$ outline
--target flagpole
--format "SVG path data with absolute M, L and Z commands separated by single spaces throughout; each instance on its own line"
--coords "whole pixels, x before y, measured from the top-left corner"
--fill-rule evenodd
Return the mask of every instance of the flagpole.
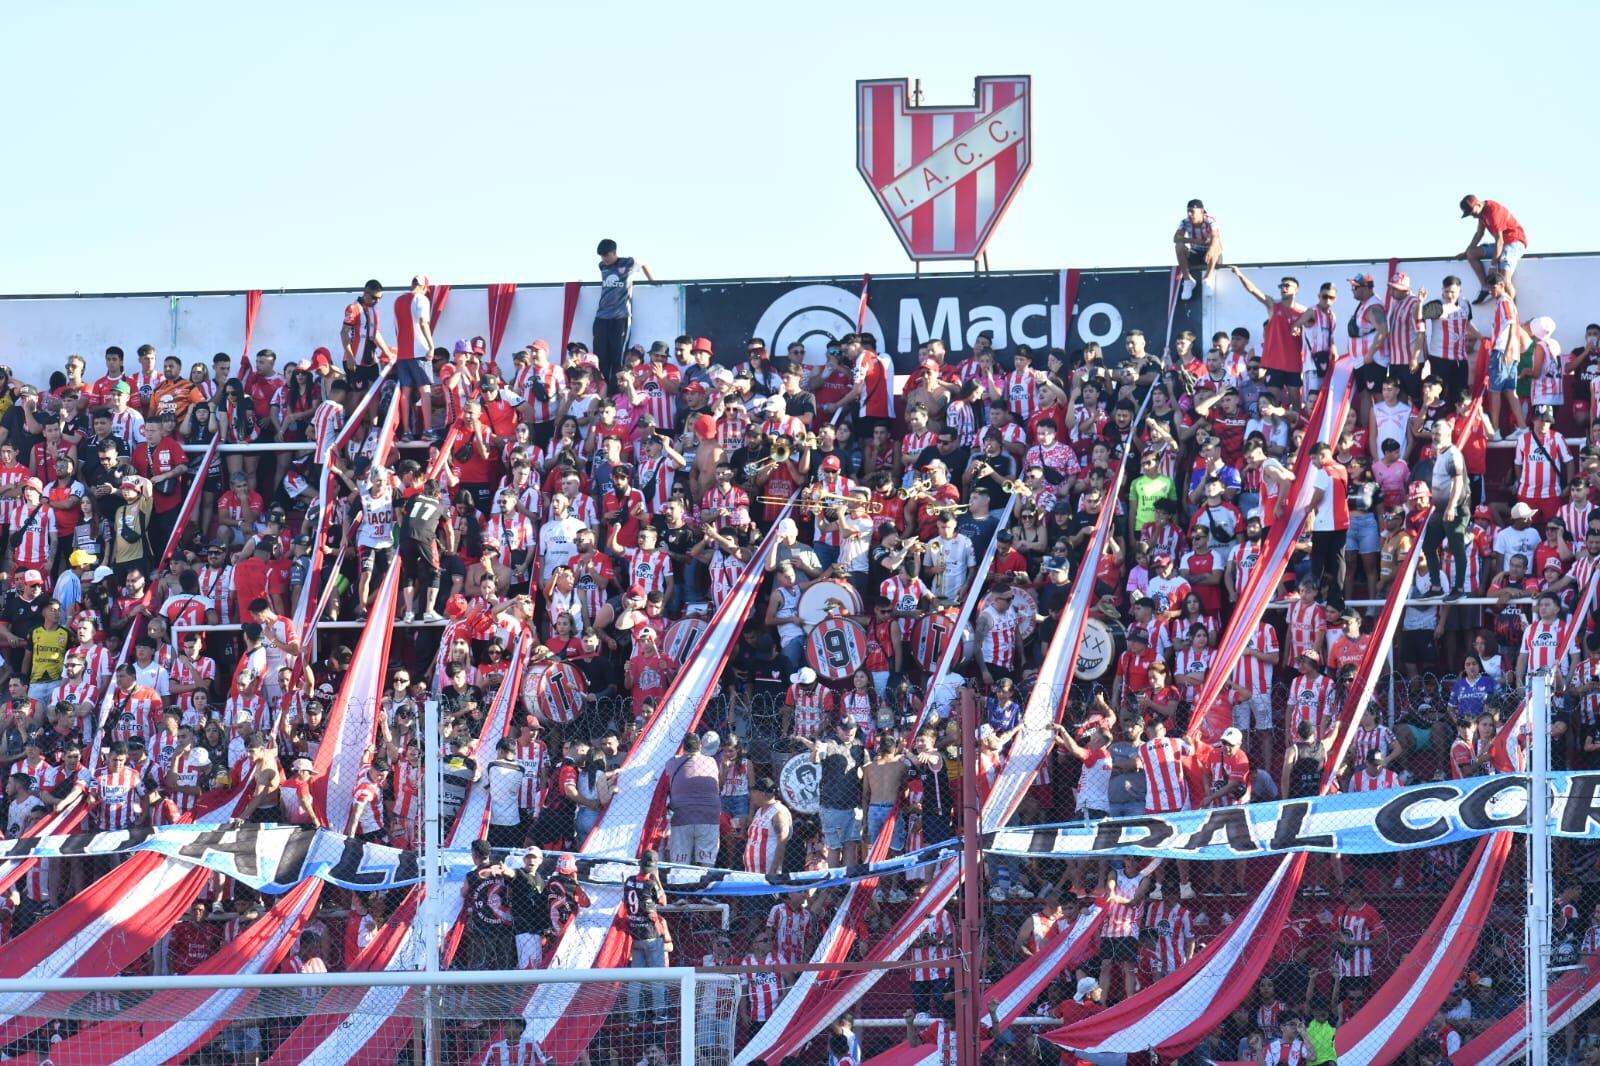
M 1549 769 L 1549 728 L 1550 672 L 1542 670 L 1528 676 L 1528 719 L 1530 731 L 1528 809 L 1528 905 L 1526 913 L 1526 958 L 1529 1062 L 1545 1063 L 1548 1051 L 1548 978 L 1551 901 L 1548 773 Z
M 437 738 L 441 737 L 438 700 L 431 698 L 424 701 L 424 741 L 422 745 L 425 772 L 423 826 L 425 854 L 423 867 L 422 934 L 425 972 L 432 977 L 440 972 L 439 922 L 440 886 L 440 790 L 442 786 Z M 430 983 L 423 998 L 424 1012 L 423 1024 L 424 1062 L 432 1065 L 436 1059 L 433 1007 L 437 986 Z

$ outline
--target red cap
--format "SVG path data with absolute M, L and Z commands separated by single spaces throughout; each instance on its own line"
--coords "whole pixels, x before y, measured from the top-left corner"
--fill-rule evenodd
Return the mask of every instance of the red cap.
M 541 351 L 548 354 L 550 349 L 546 341 L 540 339 L 536 339 L 527 346 L 530 351 Z
M 476 336 L 472 338 L 471 344 L 473 352 L 477 353 L 484 352 L 487 346 L 485 338 L 481 336 Z
M 1396 274 L 1389 283 L 1389 287 L 1398 292 L 1410 292 L 1411 284 L 1408 274 L 1401 272 Z
M 627 591 L 627 597 L 641 599 L 645 598 L 647 595 L 644 585 L 635 583 Z
M 1430 494 L 1430 490 L 1429 486 L 1426 482 L 1419 480 L 1410 482 L 1408 489 L 1409 494 L 1413 496 Z
M 452 595 L 446 602 L 445 609 L 446 616 L 453 619 L 463 617 L 469 610 L 467 598 L 460 593 Z
M 841 470 L 841 463 L 839 458 L 835 456 L 828 456 L 821 461 L 820 468 L 824 471 L 835 472 Z
M 311 362 L 311 368 L 315 369 L 329 367 L 333 364 L 330 350 L 326 347 L 319 347 L 314 350 Z
M 709 354 L 713 353 L 712 343 L 709 338 L 699 337 L 694 339 L 691 348 L 691 353 L 696 352 L 703 351 Z
M 44 487 L 42 480 L 37 477 L 30 477 L 24 480 L 24 486 L 42 492 Z
M 43 584 L 43 577 L 39 570 L 29 569 L 22 574 L 21 580 L 24 585 L 31 584 Z
M 696 417 L 693 424 L 694 433 L 700 440 L 710 440 L 715 437 L 717 424 L 716 419 L 710 415 L 703 414 Z

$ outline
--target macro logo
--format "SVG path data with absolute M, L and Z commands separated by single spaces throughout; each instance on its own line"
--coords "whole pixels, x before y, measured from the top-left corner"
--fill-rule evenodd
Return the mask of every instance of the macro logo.
M 976 78 L 973 105 L 927 108 L 909 100 L 906 79 L 857 81 L 857 167 L 912 260 L 977 259 L 1031 167 L 1031 79 L 1027 76 L 989 76 Z
M 827 342 L 856 331 L 861 302 L 860 294 L 832 285 L 811 283 L 788 290 L 771 303 L 763 313 L 751 335 L 764 338 L 771 353 L 786 353 L 789 345 L 799 342 L 805 344 L 807 365 L 824 364 Z M 882 339 L 884 335 L 874 314 L 868 308 L 862 329 Z

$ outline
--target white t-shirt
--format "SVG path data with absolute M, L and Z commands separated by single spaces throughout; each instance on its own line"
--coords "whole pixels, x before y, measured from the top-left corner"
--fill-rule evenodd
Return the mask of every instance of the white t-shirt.
M 557 566 L 567 564 L 577 551 L 574 539 L 578 531 L 587 527 L 580 520 L 570 516 L 563 519 L 551 519 L 542 525 L 539 536 L 539 547 L 541 563 L 541 582 L 548 582 Z
M 486 766 L 484 781 L 489 797 L 489 820 L 491 825 L 518 825 L 521 819 L 519 794 L 523 779 L 522 767 L 514 762 L 504 762 L 497 760 Z
M 1520 531 L 1513 526 L 1508 526 L 1498 531 L 1493 539 L 1492 545 L 1493 551 L 1502 557 L 1502 565 L 1509 565 L 1510 558 L 1516 554 L 1524 555 L 1531 574 L 1534 553 L 1542 539 L 1540 532 L 1531 525 L 1527 528 Z
M 965 590 L 969 574 L 976 561 L 971 541 L 963 534 L 958 533 L 952 539 L 936 538 L 945 566 L 937 581 L 937 593 L 941 599 L 952 600 L 959 598 Z
M 1312 470 L 1313 491 L 1322 490 L 1322 500 L 1312 513 L 1309 527 L 1314 532 L 1330 532 L 1335 529 L 1334 506 L 1337 489 L 1332 478 L 1325 470 L 1318 467 Z

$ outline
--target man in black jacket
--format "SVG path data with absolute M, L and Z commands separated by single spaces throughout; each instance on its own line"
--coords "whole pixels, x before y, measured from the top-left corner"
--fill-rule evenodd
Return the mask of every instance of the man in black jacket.
M 523 852 L 519 863 L 513 853 L 503 865 L 507 873 L 508 899 L 517 951 L 518 969 L 530 969 L 540 965 L 543 956 L 544 936 L 551 929 L 549 901 L 545 881 L 540 871 L 544 856 L 540 848 L 531 848 Z

